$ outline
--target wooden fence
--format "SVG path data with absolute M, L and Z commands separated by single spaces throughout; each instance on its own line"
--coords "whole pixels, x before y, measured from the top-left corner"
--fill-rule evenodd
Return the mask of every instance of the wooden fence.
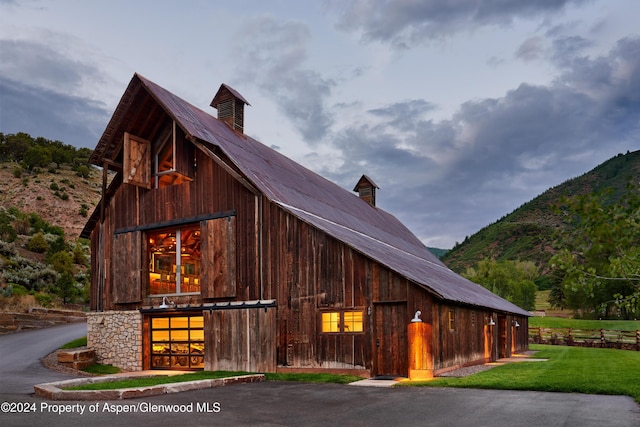
M 608 330 L 602 329 L 598 330 L 588 329 L 558 328 L 529 327 L 529 343 L 587 347 L 612 348 L 640 351 L 640 330 L 632 331 Z

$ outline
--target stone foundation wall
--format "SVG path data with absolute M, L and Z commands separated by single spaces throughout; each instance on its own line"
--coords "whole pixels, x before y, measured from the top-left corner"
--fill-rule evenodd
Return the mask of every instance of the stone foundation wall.
M 93 312 L 87 313 L 87 347 L 95 351 L 97 363 L 110 364 L 128 371 L 137 371 L 142 370 L 142 314 L 137 311 L 107 311 L 103 312 Z

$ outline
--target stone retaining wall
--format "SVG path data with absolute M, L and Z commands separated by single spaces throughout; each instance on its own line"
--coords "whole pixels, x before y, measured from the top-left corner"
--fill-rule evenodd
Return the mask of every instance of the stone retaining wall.
M 95 351 L 97 362 L 101 364 L 109 364 L 128 371 L 142 371 L 142 314 L 137 311 L 106 311 L 87 313 L 87 347 Z

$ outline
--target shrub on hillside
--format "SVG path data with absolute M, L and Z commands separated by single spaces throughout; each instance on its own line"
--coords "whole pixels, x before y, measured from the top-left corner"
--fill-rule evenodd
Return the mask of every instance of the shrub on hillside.
M 0 239 L 0 255 L 8 258 L 13 256 L 16 254 L 16 250 L 13 244 L 12 243 L 2 239 Z M 0 257 L 0 266 L 2 266 L 2 260 Z
M 37 290 L 46 289 L 55 284 L 59 277 L 59 273 L 49 266 L 40 262 L 23 257 L 19 255 L 16 255 L 10 259 L 5 260 L 0 276 L 5 282 L 19 284 L 30 290 Z
M 42 232 L 38 232 L 31 237 L 28 242 L 26 247 L 29 251 L 37 253 L 45 253 L 49 249 L 49 245 L 46 240 Z

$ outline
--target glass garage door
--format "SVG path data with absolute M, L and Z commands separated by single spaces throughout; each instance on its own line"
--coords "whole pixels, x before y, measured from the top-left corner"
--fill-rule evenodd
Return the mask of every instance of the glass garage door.
M 151 318 L 151 369 L 204 369 L 204 339 L 203 316 L 199 316 L 157 317 Z

